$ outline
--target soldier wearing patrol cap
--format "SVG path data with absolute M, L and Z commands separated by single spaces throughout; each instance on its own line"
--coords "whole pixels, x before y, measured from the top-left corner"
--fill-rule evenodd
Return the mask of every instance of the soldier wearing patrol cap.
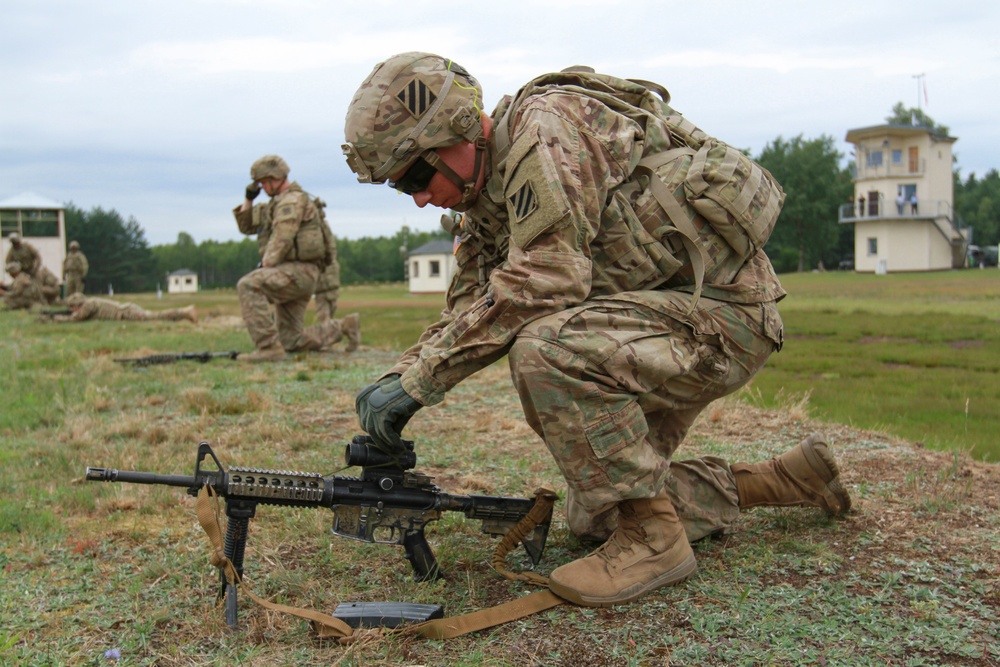
M 456 62 L 428 53 L 403 53 L 378 64 L 356 92 L 346 116 L 344 154 L 361 183 L 383 183 L 412 197 L 415 204 L 464 211 L 457 254 L 459 268 L 442 317 L 388 372 L 358 395 L 356 403 L 362 427 L 388 450 L 401 447 L 400 431 L 420 408 L 438 403 L 456 383 L 506 354 L 527 420 L 555 456 L 568 485 L 567 520 L 573 533 L 605 541 L 594 553 L 553 570 L 549 586 L 559 596 L 585 606 L 622 604 L 690 576 L 697 568 L 689 542 L 726 529 L 742 509 L 762 505 L 812 505 L 837 516 L 851 506 L 828 445 L 815 435 L 772 462 L 730 465 L 716 457 L 674 462 L 673 454 L 698 414 L 714 400 L 745 385 L 781 343 L 781 322 L 775 304 L 785 294 L 765 254 L 751 243 L 727 242 L 708 223 L 724 206 L 687 196 L 685 179 L 704 144 L 708 161 L 721 160 L 750 185 L 740 211 L 775 219 L 784 194 L 767 174 L 666 107 L 669 97 L 663 87 L 596 74 L 587 66 L 540 77 L 484 114 L 480 83 Z
M 276 155 L 265 155 L 253 163 L 250 170 L 252 182 L 246 187 L 244 202 L 233 211 L 241 233 L 256 234 L 261 260 L 259 267 L 242 278 L 237 285 L 242 315 L 256 348 L 253 353 L 240 355 L 240 360 L 253 362 L 282 360 L 290 352 L 327 349 L 358 321 L 354 316 L 344 327 L 327 322 L 307 330 L 304 326 L 305 311 L 316 287 L 318 279 L 330 262 L 325 234 L 325 222 L 316 203 L 297 183 L 288 180 L 289 168 L 285 160 Z M 268 203 L 252 205 L 262 188 L 271 198 Z

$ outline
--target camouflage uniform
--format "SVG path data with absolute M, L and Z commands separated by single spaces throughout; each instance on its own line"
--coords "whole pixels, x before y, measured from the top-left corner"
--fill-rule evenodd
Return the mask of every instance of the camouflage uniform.
M 89 264 L 87 259 L 83 252 L 79 250 L 79 245 L 75 242 L 70 243 L 70 250 L 65 259 L 63 265 L 63 278 L 65 285 L 65 296 L 68 297 L 75 293 L 82 293 L 84 286 L 84 280 L 89 270 Z
M 158 311 L 148 311 L 133 303 L 121 303 L 107 299 L 92 297 L 86 297 L 79 293 L 66 300 L 73 312 L 69 315 L 58 315 L 53 317 L 53 321 L 64 322 L 76 322 L 92 320 L 103 320 L 114 321 L 118 320 L 135 321 L 160 320 L 178 321 L 180 320 L 197 321 L 194 306 Z
M 35 304 L 41 302 L 41 295 L 35 282 L 32 277 L 22 270 L 19 263 L 11 261 L 6 264 L 6 270 L 13 278 L 10 288 L 4 292 L 3 298 L 7 308 L 11 310 L 20 309 L 29 309 Z
M 550 449 L 568 483 L 567 517 L 573 533 L 605 538 L 621 501 L 654 497 L 665 490 L 676 506 L 691 541 L 726 528 L 740 512 L 735 477 L 726 462 L 712 457 L 672 463 L 671 458 L 695 418 L 710 402 L 744 386 L 781 344 L 781 322 L 775 304 L 785 294 L 763 250 L 744 261 L 725 256 L 725 246 L 701 239 L 714 263 L 697 300 L 694 269 L 675 260 L 686 248 L 679 238 L 659 233 L 669 219 L 634 176 L 641 159 L 669 148 L 673 128 L 650 116 L 644 123 L 587 96 L 564 90 L 544 90 L 525 98 L 505 117 L 511 98 L 505 97 L 493 114 L 493 131 L 485 146 L 492 171 L 465 217 L 457 256 L 459 270 L 450 287 L 443 315 L 389 372 L 400 373 L 403 389 L 422 405 L 435 405 L 459 381 L 508 354 L 512 376 L 529 423 Z M 705 229 L 704 219 L 690 208 L 679 185 L 693 161 L 687 154 L 658 172 L 700 235 Z M 509 131 L 509 153 L 498 154 L 496 131 Z
M 58 278 L 50 271 L 42 265 L 36 273 L 35 280 L 43 302 L 50 305 L 55 303 L 60 298 L 60 284 Z
M 15 262 L 19 263 L 22 271 L 32 277 L 34 277 L 41 266 L 41 258 L 38 249 L 21 239 L 17 245 L 12 241 L 11 246 L 6 257 L 6 263 Z
M 337 256 L 337 250 L 336 239 L 324 219 L 326 245 L 330 263 L 320 276 L 317 282 L 315 293 L 315 303 L 318 323 L 322 324 L 336 322 L 332 319 L 336 312 L 340 286 L 340 268 Z
M 245 234 L 256 234 L 263 266 L 244 276 L 237 285 L 242 315 L 252 339 L 258 349 L 272 348 L 279 344 L 288 352 L 323 349 L 324 341 L 318 330 L 308 331 L 304 330 L 304 316 L 324 263 L 322 257 L 299 261 L 300 248 L 304 246 L 300 235 L 308 223 L 320 234 L 319 214 L 312 198 L 295 181 L 284 191 L 274 196 L 269 202 L 255 205 L 248 210 L 233 209 L 240 231 Z M 325 247 L 320 240 L 320 251 Z

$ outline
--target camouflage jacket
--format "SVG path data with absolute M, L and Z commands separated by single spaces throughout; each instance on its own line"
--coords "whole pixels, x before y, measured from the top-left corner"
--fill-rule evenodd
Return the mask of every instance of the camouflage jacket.
M 336 239 L 329 227 L 325 219 L 321 221 L 325 240 L 327 257 L 330 262 L 319 277 L 315 290 L 315 294 L 320 294 L 340 287 L 340 268 L 337 256 L 337 246 Z
M 6 263 L 17 261 L 21 266 L 22 271 L 33 277 L 41 265 L 41 258 L 37 249 L 30 244 L 22 240 L 18 248 L 11 246 L 5 259 Z
M 459 268 L 449 290 L 443 318 L 425 332 L 418 343 L 404 354 L 390 373 L 402 373 L 403 388 L 421 403 L 429 406 L 442 400 L 445 392 L 461 380 L 505 355 L 518 331 L 529 322 L 587 301 L 629 292 L 630 300 L 641 302 L 643 293 L 674 287 L 663 278 L 657 241 L 644 232 L 631 201 L 622 193 L 644 153 L 662 148 L 643 143 L 648 136 L 669 136 L 665 128 L 642 127 L 632 119 L 588 98 L 557 90 L 527 97 L 511 114 L 509 155 L 497 162 L 495 135 L 491 136 L 488 149 L 493 166 L 483 190 L 464 218 L 457 256 Z M 738 303 L 775 302 L 785 294 L 764 252 L 758 252 L 724 284 L 705 284 L 702 296 Z M 494 127 L 512 102 L 507 96 L 493 113 Z
M 81 278 L 85 277 L 89 270 L 89 264 L 85 255 L 80 251 L 70 251 L 64 260 L 63 265 L 63 277 L 71 275 L 76 275 Z
M 13 280 L 8 290 L 4 293 L 3 298 L 8 309 L 28 309 L 34 304 L 42 301 L 42 297 L 36 282 L 32 277 L 22 270 Z
M 320 225 L 321 219 L 312 199 L 296 182 L 292 182 L 288 188 L 265 203 L 255 205 L 249 210 L 241 211 L 241 207 L 235 207 L 234 214 L 240 231 L 245 234 L 257 234 L 260 258 L 264 265 L 271 267 L 290 261 L 315 263 L 325 266 L 326 245 Z

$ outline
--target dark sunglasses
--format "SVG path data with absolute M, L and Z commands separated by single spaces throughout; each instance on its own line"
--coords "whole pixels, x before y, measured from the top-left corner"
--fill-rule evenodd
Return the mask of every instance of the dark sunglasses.
M 388 182 L 389 187 L 408 195 L 412 195 L 416 193 L 424 191 L 428 188 L 433 177 L 438 171 L 436 168 L 429 163 L 421 156 L 409 168 L 398 180 Z

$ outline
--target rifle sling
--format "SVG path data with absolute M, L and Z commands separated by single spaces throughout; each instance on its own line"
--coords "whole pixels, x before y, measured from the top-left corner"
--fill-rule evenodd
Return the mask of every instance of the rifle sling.
M 273 603 L 254 594 L 240 578 L 233 564 L 224 554 L 223 533 L 220 522 L 221 510 L 215 490 L 206 483 L 199 492 L 196 503 L 196 514 L 212 545 L 211 564 L 223 570 L 229 583 L 237 586 L 254 601 L 268 609 L 297 616 L 310 621 L 319 638 L 336 638 L 340 644 L 350 644 L 358 638 L 354 629 L 341 620 L 317 611 Z M 394 631 L 406 635 L 434 639 L 448 639 L 515 620 L 560 605 L 565 601 L 546 589 L 494 607 L 454 617 L 431 620 Z M 515 573 L 508 570 L 504 563 L 506 556 L 520 541 L 523 536 L 529 534 L 541 520 L 550 515 L 556 494 L 544 489 L 535 491 L 536 503 L 529 512 L 501 541 L 494 552 L 492 562 L 495 569 L 506 578 L 547 587 L 548 579 L 544 576 L 528 572 Z

